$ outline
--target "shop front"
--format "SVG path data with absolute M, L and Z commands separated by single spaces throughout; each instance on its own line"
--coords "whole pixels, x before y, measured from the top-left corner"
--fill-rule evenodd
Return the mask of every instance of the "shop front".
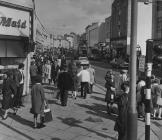
M 3 2 L 5 3 L 0 3 L 0 65 L 5 66 L 6 70 L 9 66 L 11 69 L 13 65 L 13 68 L 17 67 L 19 63 L 24 63 L 25 68 L 24 69 L 24 73 L 25 77 L 24 82 L 24 91 L 23 95 L 25 95 L 29 93 L 29 80 L 30 56 L 30 52 L 33 51 L 33 9 L 31 8 L 27 8 L 23 6 L 17 5 L 11 3 L 7 3 Z

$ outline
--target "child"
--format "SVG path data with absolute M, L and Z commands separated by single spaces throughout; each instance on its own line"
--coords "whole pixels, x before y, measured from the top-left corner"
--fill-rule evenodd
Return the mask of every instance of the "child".
M 35 78 L 35 81 L 31 91 L 31 102 L 32 104 L 31 113 L 34 114 L 34 128 L 37 128 L 38 127 L 37 122 L 37 118 L 39 113 L 40 115 L 40 126 L 39 126 L 40 128 L 46 126 L 42 123 L 44 123 L 44 105 L 46 98 L 45 100 L 44 90 L 41 83 L 42 79 L 41 76 L 37 75 Z

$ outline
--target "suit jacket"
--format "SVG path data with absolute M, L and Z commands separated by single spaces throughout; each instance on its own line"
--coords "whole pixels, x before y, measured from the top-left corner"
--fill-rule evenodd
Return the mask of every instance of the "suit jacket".
M 72 87 L 72 79 L 71 75 L 67 72 L 61 72 L 58 77 L 58 88 L 61 90 L 70 90 Z

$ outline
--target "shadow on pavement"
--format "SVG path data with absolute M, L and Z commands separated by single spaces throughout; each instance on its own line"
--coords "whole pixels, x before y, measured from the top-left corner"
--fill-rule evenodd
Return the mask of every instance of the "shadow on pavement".
M 105 102 L 105 99 L 100 97 L 94 96 L 92 94 L 91 98 L 93 98 L 93 99 Z
M 106 94 L 99 92 L 93 91 L 92 95 L 93 94 L 97 94 L 106 96 L 104 95 Z
M 92 104 L 94 105 L 89 105 L 76 103 L 78 106 L 83 107 L 87 109 L 89 109 L 89 111 L 85 111 L 89 114 L 94 115 L 100 117 L 102 117 L 106 119 L 110 119 L 114 121 L 115 119 L 115 117 L 113 116 L 109 116 L 107 113 L 107 109 L 106 105 L 99 104 L 95 103 Z
M 152 122 L 154 124 L 158 127 L 160 128 L 161 127 L 162 129 L 162 124 L 160 124 L 156 121 Z
M 62 140 L 59 138 L 53 138 L 50 140 Z
M 56 100 L 52 100 L 48 99 L 48 104 L 53 104 L 60 105 Z
M 83 122 L 80 122 L 82 121 L 77 120 L 74 118 L 66 118 L 56 117 L 59 119 L 65 124 L 70 126 L 73 127 L 79 127 L 84 129 L 88 131 L 96 134 L 101 137 L 105 138 L 109 138 L 113 140 L 117 140 L 114 138 L 99 132 L 97 132 L 88 128 L 78 125 Z
M 23 125 L 24 125 L 28 126 L 33 127 L 33 122 L 25 119 L 18 115 L 14 115 L 10 113 L 9 112 L 9 117 L 18 122 L 22 124 Z
M 30 140 L 35 140 L 35 139 L 23 133 L 18 130 L 17 130 L 9 125 L 4 123 L 0 121 L 0 125 L 1 124 L 10 129 L 13 131 L 14 131 L 19 134 Z

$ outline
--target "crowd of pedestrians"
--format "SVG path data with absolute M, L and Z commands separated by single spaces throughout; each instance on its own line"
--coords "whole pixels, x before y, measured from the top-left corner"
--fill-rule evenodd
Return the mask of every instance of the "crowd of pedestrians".
M 86 99 L 87 95 L 92 93 L 93 89 L 93 85 L 95 81 L 95 72 L 93 68 L 89 65 L 81 66 L 75 58 L 72 58 L 70 62 L 67 62 L 66 57 L 63 55 L 57 58 L 53 59 L 49 59 L 48 57 L 37 54 L 31 60 L 30 70 L 31 88 L 31 107 L 30 111 L 33 115 L 33 128 L 41 128 L 45 126 L 44 123 L 45 115 L 44 113 L 45 107 L 48 103 L 48 102 L 45 96 L 43 85 L 44 84 L 51 86 L 58 89 L 57 99 L 60 100 L 62 106 L 67 106 L 68 98 L 68 94 L 70 90 L 72 93 L 72 97 L 76 100 L 80 89 L 82 98 Z M 4 73 L 4 77 L 2 89 L 3 98 L 2 103 L 2 109 L 4 112 L 2 118 L 7 120 L 9 108 L 13 110 L 13 114 L 15 115 L 20 107 L 24 107 L 22 98 L 23 94 L 24 80 L 24 74 L 23 70 L 25 65 L 21 63 L 18 68 L 13 70 L 9 70 Z M 38 122 L 38 116 L 41 119 Z M 55 90 L 52 92 L 57 92 Z
M 4 75 L 2 89 L 3 100 L 2 101 L 2 109 L 4 112 L 2 117 L 4 120 L 7 119 L 8 115 L 9 108 L 13 110 L 13 114 L 15 115 L 19 107 L 24 107 L 22 98 L 23 94 L 24 80 L 24 73 L 23 75 L 24 64 L 20 63 L 18 67 L 18 69 L 9 70 L 5 72 L 4 71 Z
M 72 58 L 68 63 L 64 55 L 54 59 L 45 58 L 45 56 L 37 55 L 32 59 L 30 68 L 31 88 L 31 107 L 30 111 L 33 115 L 33 128 L 39 128 L 44 127 L 44 111 L 45 107 L 48 102 L 46 99 L 44 91 L 43 84 L 46 84 L 54 87 L 58 89 L 57 96 L 56 98 L 61 102 L 60 106 L 67 106 L 68 102 L 68 95 L 70 90 L 73 98 L 76 99 L 79 93 L 82 98 L 86 99 L 88 94 L 93 94 L 93 86 L 95 82 L 95 71 L 91 65 L 80 65 L 76 59 L 77 58 Z M 120 91 L 118 94 L 115 83 L 115 78 L 113 70 L 108 70 L 105 76 L 106 84 L 105 82 L 105 87 L 107 90 L 105 97 L 105 100 L 107 104 L 108 112 L 111 115 L 114 103 L 118 104 L 118 116 L 114 128 L 115 131 L 118 131 L 119 135 L 118 140 L 124 140 L 126 136 L 127 131 L 127 121 L 128 103 L 129 83 L 128 70 L 121 70 L 118 80 Z M 4 73 L 4 79 L 2 89 L 3 98 L 2 103 L 3 115 L 3 119 L 7 119 L 8 115 L 8 112 L 10 108 L 13 110 L 13 114 L 15 115 L 20 107 L 23 107 L 23 99 L 22 101 L 24 82 L 24 74 L 23 70 L 24 68 L 24 64 L 20 63 L 17 69 L 9 70 Z M 151 111 L 152 119 L 156 119 L 161 120 L 162 110 L 162 82 L 160 82 L 152 75 L 151 86 Z M 139 118 L 145 118 L 145 95 L 146 83 L 145 78 L 140 78 L 137 82 L 136 90 L 137 98 L 137 110 Z M 38 116 L 39 116 L 40 120 L 38 124 Z
M 118 94 L 115 84 L 115 77 L 112 70 L 108 70 L 108 71 L 105 76 L 105 80 L 106 80 L 105 86 L 107 90 L 105 98 L 105 100 L 107 103 L 108 113 L 111 114 L 113 105 L 116 103 L 118 107 L 118 116 L 115 123 L 114 130 L 118 132 L 119 133 L 118 140 L 124 140 L 126 139 L 127 127 L 127 118 L 128 106 L 128 102 L 129 84 L 129 79 L 128 75 L 127 70 L 121 70 L 121 72 L 118 78 L 118 86 L 120 86 L 120 91 Z M 162 81 L 159 80 L 153 75 L 151 78 L 151 119 L 162 120 Z M 146 82 L 145 77 L 140 77 L 136 85 L 136 92 L 137 108 L 138 118 L 143 118 L 144 122 L 145 120 L 145 106 L 146 108 L 145 96 Z
M 81 96 L 85 99 L 87 98 L 87 94 L 91 94 L 93 90 L 93 86 L 95 82 L 95 70 L 89 65 L 85 65 L 81 66 L 76 59 L 77 58 L 72 58 L 68 63 L 64 55 L 60 56 L 59 57 L 52 60 L 38 55 L 39 56 L 35 56 L 31 63 L 30 72 L 32 88 L 31 93 L 32 101 L 31 99 L 32 106 L 31 111 L 34 115 L 34 128 L 37 128 L 37 118 L 39 113 L 40 115 L 40 122 L 41 126 L 44 126 L 43 121 L 43 115 L 42 110 L 43 112 L 44 103 L 47 102 L 45 97 L 43 87 L 42 89 L 42 84 L 47 84 L 54 87 L 58 89 L 57 95 L 56 98 L 60 101 L 62 106 L 67 106 L 68 98 L 68 94 L 70 90 L 72 93 L 72 97 L 76 100 L 80 89 L 81 91 Z M 42 69 L 40 74 L 38 71 L 38 63 L 40 68 L 42 65 Z

